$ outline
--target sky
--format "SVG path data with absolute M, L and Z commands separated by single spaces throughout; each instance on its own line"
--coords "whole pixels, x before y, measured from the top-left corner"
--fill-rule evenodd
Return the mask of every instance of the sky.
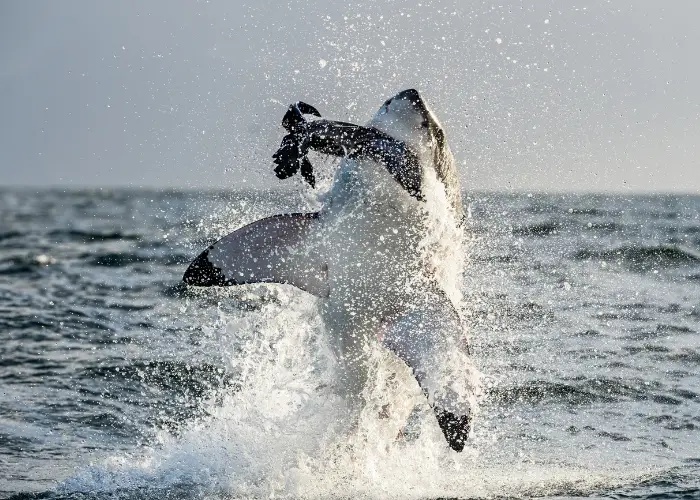
M 325 118 L 364 123 L 388 97 L 405 88 L 418 88 L 443 124 L 465 189 L 520 191 L 672 191 L 700 193 L 700 67 L 696 53 L 700 47 L 700 4 L 697 0 L 531 1 L 410 0 L 238 1 L 203 2 L 167 0 L 104 2 L 7 0 L 0 3 L 0 186 L 110 186 L 245 189 L 289 186 L 274 177 L 271 158 L 284 132 L 279 123 L 287 105 L 300 99 L 317 107 Z

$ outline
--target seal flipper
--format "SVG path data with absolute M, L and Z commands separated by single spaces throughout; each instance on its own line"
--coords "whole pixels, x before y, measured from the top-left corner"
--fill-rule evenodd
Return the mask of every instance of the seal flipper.
M 304 120 L 303 114 L 320 115 L 316 109 L 305 103 L 300 102 L 291 106 L 283 118 L 283 126 L 289 133 L 284 137 L 280 146 L 273 156 L 275 165 L 275 172 L 278 178 L 285 179 L 295 174 L 300 170 L 305 180 L 314 188 L 315 183 L 311 165 L 306 157 L 309 150 L 334 156 L 354 158 L 368 158 L 383 165 L 400 185 L 412 196 L 419 200 L 423 200 L 422 185 L 422 173 L 417 155 L 405 143 L 375 128 L 348 123 L 321 119 L 309 122 Z
M 406 143 L 392 137 L 376 128 L 326 120 L 317 120 L 306 124 L 304 131 L 308 139 L 308 148 L 318 152 L 336 156 L 346 156 L 350 158 L 368 158 L 383 165 L 399 184 L 412 196 L 419 200 L 423 200 L 422 185 L 422 172 L 418 158 Z
M 327 268 L 316 247 L 310 243 L 310 236 L 318 222 L 318 213 L 298 213 L 273 216 L 245 226 L 224 237 L 205 250 L 190 264 L 183 277 L 183 281 L 188 285 L 201 286 L 228 286 L 252 283 L 276 283 L 289 284 L 320 297 L 325 297 L 329 294 L 326 279 Z
M 466 394 L 458 394 L 455 390 L 468 391 L 469 381 L 459 380 L 460 375 L 450 370 L 445 361 L 459 348 L 466 356 L 467 350 L 461 344 L 462 328 L 461 321 L 449 298 L 442 293 L 430 293 L 424 301 L 384 324 L 379 336 L 383 345 L 391 350 L 408 365 L 434 412 L 438 423 L 449 446 L 458 453 L 462 451 L 471 430 L 471 409 Z

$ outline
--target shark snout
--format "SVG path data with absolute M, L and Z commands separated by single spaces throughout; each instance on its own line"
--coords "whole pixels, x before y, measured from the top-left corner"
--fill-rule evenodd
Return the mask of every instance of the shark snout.
M 415 103 L 419 102 L 422 100 L 419 93 L 416 89 L 407 89 L 398 93 L 393 99 L 405 100 L 409 100 Z
M 421 117 L 425 118 L 428 114 L 428 110 L 426 105 L 418 91 L 412 88 L 400 92 L 386 102 L 383 108 L 388 112 L 394 111 L 399 113 L 406 114 L 416 113 Z

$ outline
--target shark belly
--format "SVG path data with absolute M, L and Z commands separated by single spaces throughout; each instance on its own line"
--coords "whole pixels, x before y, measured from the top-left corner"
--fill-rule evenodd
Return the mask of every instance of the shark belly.
M 325 211 L 322 215 L 326 231 L 334 236 L 324 242 L 324 252 L 328 266 L 328 282 L 329 294 L 321 308 L 322 317 L 331 337 L 337 355 L 343 370 L 342 391 L 349 396 L 358 396 L 364 388 L 368 371 L 367 361 L 368 351 L 376 341 L 383 324 L 390 318 L 402 312 L 420 284 L 422 272 L 420 245 L 422 238 L 422 216 L 419 202 L 407 195 L 381 165 L 368 161 L 345 160 L 335 181 Z

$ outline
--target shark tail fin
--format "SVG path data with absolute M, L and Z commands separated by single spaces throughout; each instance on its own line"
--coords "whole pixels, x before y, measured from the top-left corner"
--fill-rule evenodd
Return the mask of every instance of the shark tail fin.
M 469 348 L 464 341 L 461 321 L 452 303 L 444 293 L 436 292 L 428 295 L 424 302 L 412 308 L 406 308 L 402 314 L 384 323 L 379 333 L 383 345 L 391 350 L 408 365 L 434 412 L 438 423 L 449 446 L 457 452 L 462 452 L 471 431 L 472 415 L 470 393 L 474 391 L 471 379 L 471 373 L 465 363 L 470 366 L 467 356 Z M 455 358 L 459 360 L 457 368 L 449 361 Z
M 314 231 L 319 224 L 319 213 L 295 213 L 272 216 L 247 225 L 222 238 L 202 252 L 190 265 L 182 277 L 185 284 L 196 286 L 228 286 L 255 283 L 274 283 L 289 284 L 320 297 L 328 297 L 327 266 L 321 257 L 317 246 L 310 244 Z

